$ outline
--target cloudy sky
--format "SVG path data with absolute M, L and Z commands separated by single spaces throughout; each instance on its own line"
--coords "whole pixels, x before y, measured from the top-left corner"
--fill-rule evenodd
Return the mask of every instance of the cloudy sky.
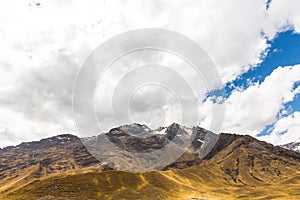
M 232 0 L 228 1 L 220 0 L 173 0 L 112 0 L 108 1 L 94 0 L 87 1 L 73 0 L 8 0 L 0 2 L 0 114 L 0 147 L 11 145 L 64 133 L 78 134 L 73 118 L 72 103 L 73 85 L 79 69 L 93 50 L 106 40 L 123 32 L 143 28 L 158 28 L 171 30 L 187 36 L 199 44 L 212 60 L 222 80 L 225 98 L 217 103 L 213 97 L 209 97 L 197 104 L 202 117 L 198 124 L 209 129 L 213 107 L 225 106 L 225 117 L 221 131 L 250 135 L 274 144 L 280 144 L 290 142 L 300 137 L 300 0 Z M 191 100 L 185 100 L 186 104 L 178 106 L 178 102 L 165 92 L 146 87 L 134 93 L 135 99 L 129 103 L 132 107 L 130 120 L 148 123 L 153 126 L 163 125 L 176 121 L 180 121 L 177 107 L 188 107 Z M 138 59 L 158 60 L 177 66 L 177 72 L 194 84 L 197 77 L 189 76 L 190 71 L 185 69 L 185 64 L 167 55 L 149 54 L 145 53 L 124 59 L 106 78 L 111 83 L 118 84 L 117 78 L 129 64 L 146 64 Z M 96 103 L 97 113 L 103 117 L 98 117 L 105 129 L 109 129 L 111 125 L 107 107 L 100 104 L 104 97 L 98 93 Z M 165 82 L 175 88 L 181 86 L 168 75 Z M 128 116 L 124 117 L 124 113 L 116 114 L 117 118 L 124 123 L 129 120 Z M 143 105 L 150 109 L 146 116 Z M 153 119 L 149 121 L 149 111 Z

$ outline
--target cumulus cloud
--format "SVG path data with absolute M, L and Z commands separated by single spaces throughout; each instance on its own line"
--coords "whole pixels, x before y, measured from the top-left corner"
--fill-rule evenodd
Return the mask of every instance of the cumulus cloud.
M 235 90 L 224 102 L 226 109 L 226 113 L 222 131 L 225 132 L 231 132 L 241 134 L 248 134 L 255 136 L 263 130 L 267 125 L 271 125 L 277 121 L 277 117 L 281 110 L 285 108 L 284 105 L 293 100 L 295 96 L 300 92 L 298 87 L 294 88 L 295 83 L 300 80 L 300 65 L 294 65 L 296 66 L 278 67 L 261 83 L 255 83 L 243 90 Z M 205 117 L 202 122 L 202 126 L 207 127 L 210 122 L 211 118 L 207 117 L 212 113 L 211 109 L 214 104 L 212 100 L 208 99 L 200 108 L 200 113 Z M 275 137 L 278 132 L 275 128 L 272 137 Z M 292 138 L 296 138 L 300 135 L 295 134 Z M 297 125 L 294 122 L 293 126 Z M 291 138 L 291 133 L 288 138 Z
M 277 145 L 290 143 L 295 141 L 300 138 L 300 128 L 299 124 L 300 120 L 300 112 L 295 112 L 291 114 L 278 120 L 275 124 L 273 129 L 269 135 L 263 136 L 259 138 Z
M 266 34 L 267 36 L 271 38 L 275 37 L 278 32 L 288 30 L 292 28 L 296 33 L 300 33 L 300 13 L 299 15 L 300 2 L 296 0 L 275 0 L 271 2 L 270 7 L 267 13 L 266 14 L 266 20 L 264 21 L 263 30 Z
M 265 52 L 268 46 L 266 38 L 261 34 L 263 23 L 266 19 L 265 1 L 242 1 L 235 0 L 225 3 L 219 0 L 205 1 L 200 1 L 190 0 L 183 2 L 179 0 L 171 1 L 164 0 L 154 1 L 130 1 L 132 3 L 115 1 L 118 13 L 124 27 L 127 30 L 147 27 L 164 28 L 176 31 L 186 35 L 199 43 L 212 59 L 216 65 L 221 75 L 223 81 L 226 82 L 233 80 L 243 72 L 247 71 L 253 66 L 261 62 L 261 57 Z
M 130 0 L 125 2 L 120 0 L 106 1 L 93 0 L 86 2 L 78 0 L 72 1 L 57 0 L 49 1 L 11 0 L 0 3 L 0 75 L 0 104 L 1 116 L 0 125 L 1 137 L 0 146 L 4 146 L 60 133 L 61 132 L 75 132 L 72 114 L 71 100 L 72 96 L 72 88 L 78 69 L 90 53 L 100 44 L 107 39 L 115 35 L 128 30 L 140 28 L 161 28 L 173 30 L 186 35 L 201 45 L 214 62 L 224 83 L 234 80 L 240 75 L 261 62 L 268 49 L 267 39 L 273 39 L 277 33 L 289 27 L 294 27 L 295 31 L 299 33 L 299 1 L 273 0 L 268 11 L 264 0 L 255 1 L 251 0 L 242 1 L 234 0 L 227 2 L 216 0 L 207 1 L 197 0 L 177 1 L 157 0 Z M 233 113 L 244 106 L 248 112 L 253 104 L 246 99 L 254 94 L 263 95 L 256 102 L 269 98 L 268 94 L 258 92 L 269 88 L 265 84 L 252 86 L 242 94 L 237 91 L 227 100 L 229 113 Z M 255 122 L 243 123 L 249 118 L 241 112 L 242 121 L 235 117 L 224 123 L 228 130 L 237 130 L 233 124 L 245 127 L 240 129 L 246 132 L 256 133 L 264 125 Z M 264 123 L 268 124 L 274 121 L 274 115 L 283 102 L 278 100 L 281 94 L 288 101 L 292 96 L 283 92 L 277 95 L 272 103 L 276 109 L 266 109 L 262 116 Z M 236 100 L 239 96 L 244 98 L 244 104 Z

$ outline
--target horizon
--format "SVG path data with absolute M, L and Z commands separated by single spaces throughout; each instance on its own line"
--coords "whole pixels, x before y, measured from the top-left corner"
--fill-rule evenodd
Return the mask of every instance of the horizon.
M 134 124 L 137 124 L 143 126 L 147 126 L 147 127 L 149 130 L 150 131 L 154 131 L 160 128 L 167 128 L 172 125 L 174 124 L 178 124 L 179 126 L 183 126 L 185 128 L 201 128 L 205 130 L 210 131 L 210 130 L 204 128 L 197 125 L 191 127 L 187 127 L 179 124 L 178 123 L 174 123 L 170 124 L 167 126 L 161 126 L 157 127 L 154 129 L 150 128 L 145 124 L 142 124 L 136 123 L 135 122 L 131 124 L 125 124 L 121 125 L 118 127 L 112 127 L 109 131 L 97 133 L 93 135 L 84 137 L 80 137 L 80 135 L 75 133 L 62 133 L 54 135 L 48 136 L 34 140 L 24 141 L 15 145 L 4 146 L 0 146 L 0 149 L 4 149 L 10 147 L 15 147 L 20 145 L 24 143 L 38 142 L 42 140 L 52 138 L 54 137 L 65 136 L 69 135 L 74 136 L 80 139 L 81 140 L 86 138 L 98 136 L 102 134 L 105 134 L 111 131 L 112 129 L 117 128 L 124 126 L 130 126 Z M 224 132 L 216 133 L 212 132 L 217 135 L 223 134 L 240 135 L 244 136 L 248 136 L 252 137 L 251 135 L 247 134 L 240 134 Z M 300 137 L 298 138 L 297 138 L 293 141 L 291 143 L 300 141 Z M 282 145 L 288 144 L 290 143 L 286 143 L 284 144 L 279 144 Z M 273 145 L 276 146 L 280 146 L 278 145 Z M 254 136 L 253 138 L 255 138 Z

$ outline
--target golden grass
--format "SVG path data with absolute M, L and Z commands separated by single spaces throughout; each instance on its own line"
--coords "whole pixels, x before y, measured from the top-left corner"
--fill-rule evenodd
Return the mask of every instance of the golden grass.
M 216 170 L 214 166 L 209 168 L 201 167 L 195 167 L 179 170 L 157 171 L 140 174 L 136 174 L 114 171 L 108 171 L 97 173 L 90 173 L 75 175 L 70 175 L 53 177 L 43 180 L 36 180 L 21 188 L 1 196 L 0 199 L 6 200 L 49 199 L 128 199 L 222 199 L 292 199 L 300 199 L 300 174 L 294 177 L 275 184 L 265 184 L 255 187 L 233 183 L 224 179 L 224 175 L 216 176 L 215 172 Z

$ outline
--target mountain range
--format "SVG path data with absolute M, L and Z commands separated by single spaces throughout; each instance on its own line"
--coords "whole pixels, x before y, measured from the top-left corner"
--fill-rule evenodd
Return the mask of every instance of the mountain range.
M 190 128 L 175 124 L 153 130 L 144 125 L 132 124 L 114 128 L 107 132 L 94 137 L 82 138 L 68 134 L 53 137 L 0 149 L 0 199 L 10 200 L 15 199 L 21 200 L 34 199 L 44 200 L 59 199 L 194 199 L 300 199 L 300 153 L 285 148 L 298 145 L 277 146 L 261 141 L 247 135 L 239 135 L 224 133 L 218 135 L 199 127 Z M 172 142 L 179 145 L 179 151 L 187 138 L 191 138 L 189 147 L 177 158 L 177 152 L 165 151 L 165 156 L 155 152 Z M 153 157 L 131 157 L 138 152 L 149 153 Z M 117 147 L 111 150 L 105 138 Z M 160 160 L 161 156 L 165 157 Z
M 287 144 L 281 145 L 280 146 L 284 148 L 299 152 L 300 154 L 300 138 L 298 139 L 293 142 Z

